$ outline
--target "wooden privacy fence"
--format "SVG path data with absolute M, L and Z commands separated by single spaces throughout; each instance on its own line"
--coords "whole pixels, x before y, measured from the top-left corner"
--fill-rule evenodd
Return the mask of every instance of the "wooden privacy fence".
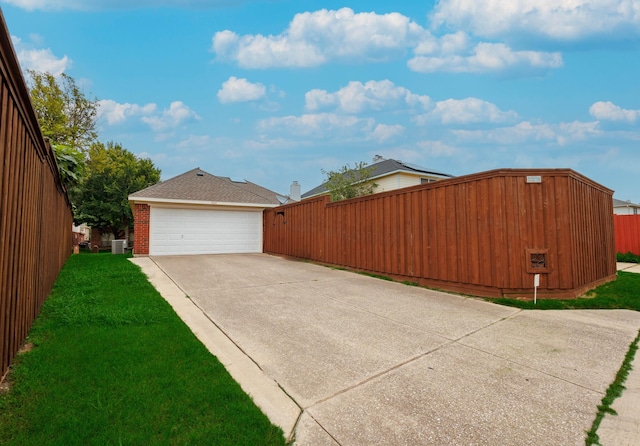
M 539 296 L 544 297 L 576 297 L 588 289 L 616 278 L 612 191 L 569 169 L 519 170 L 505 169 L 465 176 L 334 203 L 324 196 L 264 211 L 264 252 L 295 257 L 382 275 L 452 291 L 487 296 L 533 296 L 534 274 L 540 274 Z
M 44 141 L 28 96 L 28 92 L 0 10 L 0 243 L 0 378 L 4 377 L 12 359 L 25 339 L 42 303 L 47 296 L 61 268 L 71 251 L 72 213 L 65 189 L 62 185 L 53 153 L 49 144 Z
M 615 239 L 616 251 L 624 254 L 629 252 L 640 256 L 640 215 L 614 215 L 615 233 Z

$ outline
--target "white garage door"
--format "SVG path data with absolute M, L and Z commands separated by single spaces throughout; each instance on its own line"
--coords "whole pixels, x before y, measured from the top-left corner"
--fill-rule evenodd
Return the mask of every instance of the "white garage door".
M 227 253 L 253 253 L 262 252 L 262 211 L 197 210 L 183 209 L 151 208 L 150 219 L 150 255 L 212 254 Z

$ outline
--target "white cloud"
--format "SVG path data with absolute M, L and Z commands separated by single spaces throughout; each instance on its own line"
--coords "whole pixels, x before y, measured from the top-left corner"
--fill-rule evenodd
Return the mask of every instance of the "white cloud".
M 67 70 L 71 65 L 71 60 L 66 55 L 61 58 L 57 58 L 50 49 L 41 49 L 37 50 L 21 50 L 17 52 L 17 55 L 22 67 L 25 69 L 30 69 L 38 72 L 54 74 L 52 75 L 58 76 Z
M 19 38 L 15 36 L 11 36 L 12 41 L 15 48 L 18 59 L 23 70 L 32 70 L 43 73 L 49 73 L 55 76 L 58 76 L 67 70 L 71 66 L 72 62 L 68 56 L 58 57 L 53 54 L 52 50 L 48 48 L 44 49 L 36 49 L 25 43 Z
M 551 124 L 534 124 L 524 121 L 514 126 L 500 128 L 489 130 L 456 130 L 452 132 L 461 139 L 481 143 L 516 144 L 534 141 L 541 142 L 555 142 L 560 145 L 564 145 L 570 142 L 583 140 L 601 135 L 602 131 L 598 129 L 598 122 L 584 122 L 576 121 L 567 123 Z
M 451 28 L 471 30 L 474 35 L 485 37 L 500 37 L 523 32 L 530 35 L 537 35 L 564 41 L 572 41 L 584 38 L 607 35 L 610 39 L 628 39 L 630 35 L 640 36 L 640 3 L 636 0 L 520 0 L 516 1 L 480 0 L 439 0 L 431 16 L 433 26 L 444 25 Z
M 333 93 L 317 89 L 307 92 L 305 96 L 305 109 L 313 111 L 329 107 L 335 107 L 345 113 L 359 113 L 367 111 L 378 111 L 386 109 L 410 106 L 425 108 L 432 104 L 429 96 L 422 96 L 414 94 L 409 90 L 403 87 L 397 86 L 389 80 L 371 81 L 364 83 L 357 81 L 351 81 L 348 85 Z
M 632 123 L 640 118 L 640 110 L 632 110 L 624 109 L 608 101 L 606 102 L 600 101 L 593 104 L 589 109 L 589 113 L 595 118 L 600 120 L 621 121 L 626 121 Z
M 519 117 L 515 111 L 501 111 L 495 104 L 476 98 L 471 97 L 462 100 L 450 99 L 437 102 L 431 111 L 415 118 L 417 125 L 424 125 L 430 121 L 438 121 L 444 124 L 492 123 L 497 123 L 513 121 Z
M 448 157 L 456 155 L 458 153 L 458 149 L 445 143 L 441 141 L 433 140 L 425 140 L 417 143 L 417 146 L 422 149 L 425 154 L 432 157 Z
M 387 159 L 401 160 L 405 162 L 414 162 L 419 163 L 422 157 L 421 153 L 415 149 L 415 145 L 412 144 L 410 147 L 405 146 L 401 146 L 395 147 L 388 149 L 376 149 L 375 153 Z
M 234 60 L 243 68 L 297 67 L 307 67 L 320 65 L 327 60 L 313 45 L 298 41 L 292 41 L 285 36 L 271 36 L 267 37 L 260 35 L 241 37 L 231 31 L 225 30 L 214 35 L 213 42 L 213 49 L 219 58 Z
M 149 116 L 143 116 L 142 121 L 149 125 L 154 131 L 164 131 L 168 129 L 175 128 L 185 122 L 196 119 L 196 120 L 201 118 L 199 116 L 181 101 L 175 101 L 171 103 L 169 108 L 164 110 L 161 115 Z
M 143 106 L 127 103 L 122 104 L 112 100 L 101 100 L 97 102 L 99 106 L 97 114 L 97 118 L 105 117 L 109 125 L 113 125 L 122 123 L 130 117 L 137 116 L 147 116 L 153 114 L 156 110 L 157 106 L 153 103 L 150 103 Z
M 301 146 L 310 145 L 306 142 L 291 140 L 281 137 L 269 137 L 266 135 L 260 135 L 255 139 L 247 140 L 243 142 L 243 147 L 249 150 L 267 151 L 287 149 L 292 149 L 290 148 L 299 149 Z
M 4 2 L 30 11 L 35 10 L 101 10 L 126 9 L 149 7 L 173 7 L 216 8 L 224 6 L 232 6 L 247 2 L 251 0 L 137 0 L 133 1 L 129 0 L 4 0 Z
M 458 41 L 448 42 L 424 42 L 415 49 L 416 56 L 407 62 L 408 67 L 414 71 L 423 73 L 442 72 L 440 71 L 459 73 L 463 72 L 474 73 L 481 73 L 507 71 L 516 72 L 520 71 L 529 72 L 544 72 L 550 69 L 563 67 L 562 55 L 557 52 L 523 51 L 515 51 L 503 43 L 491 43 L 481 42 L 470 48 L 465 48 L 464 43 L 469 44 L 468 40 L 459 39 Z
M 286 30 L 279 34 L 266 36 L 258 34 L 239 35 L 229 30 L 217 32 L 212 38 L 212 49 L 220 60 L 234 61 L 243 68 L 312 67 L 335 61 L 350 63 L 357 61 L 386 61 L 404 57 L 407 51 L 412 49 L 415 55 L 407 64 L 412 71 L 428 73 L 437 71 L 482 73 L 507 70 L 518 73 L 537 74 L 563 65 L 561 53 L 553 52 L 515 50 L 503 43 L 475 42 L 465 33 L 460 31 L 437 37 L 404 15 L 397 13 L 381 14 L 371 13 L 355 13 L 350 7 L 337 10 L 323 10 L 296 14 Z
M 212 48 L 219 59 L 236 61 L 243 68 L 295 67 L 306 67 L 317 66 L 332 60 L 339 60 L 350 62 L 354 60 L 375 61 L 382 61 L 403 56 L 408 48 L 415 46 L 429 32 L 400 13 L 378 14 L 374 12 L 356 13 L 350 8 L 344 8 L 337 10 L 321 10 L 296 14 L 286 30 L 277 36 L 249 35 L 240 36 L 228 29 L 214 34 Z
M 332 93 L 325 90 L 315 89 L 305 93 L 305 108 L 309 111 L 318 111 L 324 109 L 330 109 L 342 113 L 355 114 L 378 111 L 405 109 L 424 112 L 414 118 L 414 122 L 419 125 L 424 125 L 431 121 L 447 124 L 490 123 L 500 123 L 518 120 L 518 114 L 513 111 L 502 111 L 495 104 L 472 97 L 460 100 L 452 99 L 434 102 L 427 95 L 418 95 L 403 87 L 399 86 L 388 80 L 376 81 L 371 80 L 365 83 L 354 81 L 349 82 L 347 86 Z
M 266 87 L 260 83 L 251 83 L 245 78 L 237 78 L 232 76 L 222 84 L 222 88 L 217 93 L 218 98 L 221 103 L 226 103 L 247 102 L 259 100 L 265 97 L 266 93 Z
M 446 54 L 454 54 L 460 52 L 467 51 L 471 44 L 471 39 L 466 33 L 462 31 L 443 35 L 439 37 L 426 33 L 424 37 L 413 50 L 414 54 L 421 55 Z
M 319 89 L 309 90 L 305 95 L 305 109 L 311 111 L 315 111 L 320 109 L 333 107 L 339 105 L 339 99 L 337 93 L 329 93 L 328 91 Z
M 293 135 L 328 138 L 338 136 L 354 136 L 371 133 L 374 126 L 374 120 L 370 118 L 366 119 L 362 119 L 354 116 L 347 116 L 330 113 L 321 113 L 317 114 L 304 114 L 300 116 L 293 116 L 275 117 L 259 121 L 258 128 L 261 131 L 283 131 Z
M 200 149 L 210 147 L 213 143 L 212 137 L 208 135 L 199 135 L 201 136 L 194 135 L 190 135 L 190 136 L 182 140 L 175 144 L 175 147 L 179 149 L 189 149 L 187 150 Z
M 78 3 L 77 0 L 72 1 L 58 0 L 4 0 L 4 2 L 13 5 L 30 11 L 37 9 L 58 9 L 65 6 L 70 5 L 74 5 Z
M 155 103 L 151 103 L 144 105 L 125 103 L 121 103 L 111 100 L 99 100 L 98 118 L 105 117 L 109 126 L 125 123 L 129 118 L 140 117 L 141 121 L 150 126 L 154 131 L 159 132 L 169 130 L 177 127 L 183 123 L 192 120 L 200 120 L 199 116 L 181 101 L 175 101 L 171 103 L 168 109 L 164 109 L 160 114 Z
M 394 125 L 378 124 L 373 131 L 372 136 L 375 139 L 380 143 L 395 139 L 397 137 L 403 135 L 405 131 L 405 127 L 401 125 Z
M 310 139 L 326 140 L 340 137 L 342 143 L 352 139 L 367 140 L 373 140 L 383 144 L 404 135 L 406 128 L 401 125 L 376 124 L 374 118 L 361 118 L 351 115 L 344 115 L 332 113 L 319 113 L 315 114 L 304 114 L 300 116 L 294 116 L 274 117 L 258 121 L 258 131 L 261 132 L 260 141 L 274 141 L 264 134 L 283 134 L 305 138 L 307 140 L 302 144 L 308 144 Z M 299 143 L 290 140 L 286 146 L 294 145 L 299 148 Z M 278 147 L 283 146 L 283 139 L 278 139 Z M 273 143 L 269 143 L 270 148 Z

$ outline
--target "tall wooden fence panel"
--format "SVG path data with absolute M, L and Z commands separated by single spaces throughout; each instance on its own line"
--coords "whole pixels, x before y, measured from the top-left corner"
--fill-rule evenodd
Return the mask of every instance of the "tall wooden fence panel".
M 330 204 L 328 197 L 322 197 L 265 211 L 264 252 L 302 258 L 393 277 L 449 290 L 491 296 L 532 296 L 535 273 L 540 273 L 540 294 L 549 297 L 574 297 L 590 287 L 616 277 L 612 208 L 612 192 L 568 169 L 524 170 L 505 169 L 442 181 Z
M 0 378 L 4 377 L 13 358 L 26 337 L 43 301 L 47 296 L 61 268 L 71 251 L 72 212 L 66 192 L 61 182 L 52 148 L 44 141 L 28 96 L 28 92 L 0 10 L 0 252 Z
M 636 255 L 640 256 L 640 215 L 614 215 L 615 229 L 615 241 L 616 251 L 625 254 L 630 252 Z
M 574 177 L 570 177 L 570 211 L 572 242 L 571 250 L 574 254 L 573 267 L 574 287 L 586 291 L 589 284 L 599 284 L 603 282 L 604 278 L 616 276 L 616 260 L 613 206 L 613 192 L 603 194 L 603 188 L 597 184 Z

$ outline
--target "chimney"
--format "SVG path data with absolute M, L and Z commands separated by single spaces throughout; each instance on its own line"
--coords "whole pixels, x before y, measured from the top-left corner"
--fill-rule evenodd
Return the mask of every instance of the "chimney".
M 300 201 L 301 199 L 301 187 L 298 181 L 293 181 L 293 182 L 290 187 L 290 199 L 294 201 Z

